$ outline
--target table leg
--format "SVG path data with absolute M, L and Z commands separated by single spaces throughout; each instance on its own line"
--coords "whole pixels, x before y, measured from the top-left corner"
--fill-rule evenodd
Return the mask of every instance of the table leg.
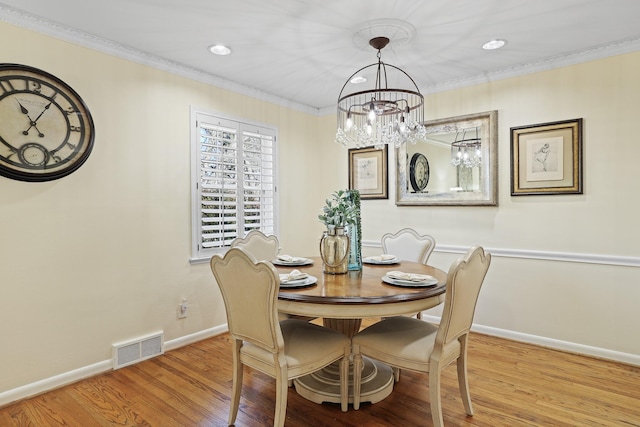
M 323 318 L 323 325 L 326 327 L 342 333 L 346 335 L 351 338 L 359 331 L 363 319 L 341 319 Z
M 340 403 L 339 361 L 320 370 L 308 375 L 298 378 L 293 381 L 296 390 L 300 395 L 313 402 L 320 404 L 324 402 Z M 387 365 L 363 356 L 363 362 L 361 386 L 361 401 L 375 403 L 385 399 L 393 390 L 394 379 L 393 370 Z M 333 319 L 323 318 L 323 325 L 351 337 L 360 330 L 361 319 Z M 349 403 L 353 403 L 353 375 L 349 374 Z

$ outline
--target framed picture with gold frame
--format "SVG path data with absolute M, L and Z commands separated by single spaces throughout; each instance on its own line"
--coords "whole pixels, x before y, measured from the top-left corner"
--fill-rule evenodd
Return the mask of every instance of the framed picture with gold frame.
M 583 194 L 583 177 L 582 162 L 583 152 L 582 129 L 582 118 L 577 119 L 545 123 L 511 128 L 511 196 L 528 195 L 546 195 Z
M 361 199 L 388 199 L 388 147 L 379 148 L 369 147 L 348 150 L 349 162 L 349 189 L 359 190 Z

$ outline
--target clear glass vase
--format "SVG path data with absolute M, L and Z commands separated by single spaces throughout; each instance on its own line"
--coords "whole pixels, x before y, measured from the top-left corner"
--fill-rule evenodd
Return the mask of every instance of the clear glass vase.
M 344 227 L 332 227 L 325 232 L 320 242 L 320 253 L 323 263 L 323 272 L 331 274 L 343 274 L 348 271 L 350 248 L 350 239 L 345 233 Z
M 356 223 L 356 225 L 352 225 L 347 228 L 347 233 L 349 237 L 350 241 L 350 245 L 348 267 L 348 271 L 357 271 L 362 270 L 362 259 L 360 239 L 359 232 L 359 228 Z

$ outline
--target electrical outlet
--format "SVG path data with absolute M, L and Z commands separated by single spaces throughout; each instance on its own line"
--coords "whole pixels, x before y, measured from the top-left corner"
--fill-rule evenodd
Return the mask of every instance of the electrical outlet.
M 188 315 L 188 303 L 186 298 L 182 300 L 182 301 L 177 307 L 177 318 L 180 319 L 186 318 Z

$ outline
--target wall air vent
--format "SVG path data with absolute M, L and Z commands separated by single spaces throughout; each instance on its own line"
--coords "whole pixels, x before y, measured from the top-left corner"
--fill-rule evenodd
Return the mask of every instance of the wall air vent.
M 113 370 L 117 369 L 139 362 L 164 353 L 163 343 L 163 332 L 154 334 L 143 337 L 127 342 L 113 345 Z

